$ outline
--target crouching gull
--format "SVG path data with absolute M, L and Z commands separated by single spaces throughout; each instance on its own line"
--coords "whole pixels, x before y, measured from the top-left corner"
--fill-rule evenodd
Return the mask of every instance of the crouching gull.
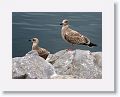
M 69 22 L 66 18 L 65 21 L 64 19 L 60 25 L 62 25 L 61 34 L 62 38 L 69 43 L 73 44 L 71 45 L 76 44 L 81 45 L 85 45 L 89 47 L 97 46 L 97 45 L 91 42 L 90 39 L 76 31 L 71 29 L 70 27 L 69 29 Z
M 39 40 L 36 38 L 31 38 L 33 39 L 28 40 L 32 42 L 32 50 L 36 50 L 38 52 L 39 56 L 43 57 L 45 60 L 47 58 L 50 52 L 49 53 L 46 49 L 42 48 L 41 48 L 37 45 L 39 44 Z

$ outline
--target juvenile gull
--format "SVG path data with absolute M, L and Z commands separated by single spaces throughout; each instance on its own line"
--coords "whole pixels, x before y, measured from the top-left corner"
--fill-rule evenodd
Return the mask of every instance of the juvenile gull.
M 62 38 L 67 42 L 73 44 L 71 45 L 75 44 L 82 45 L 87 45 L 89 47 L 97 46 L 97 45 L 91 42 L 90 39 L 76 31 L 71 29 L 70 27 L 69 29 L 69 22 L 66 18 L 65 21 L 64 19 L 60 25 L 62 25 L 61 34 Z
M 49 53 L 46 49 L 42 48 L 41 48 L 37 45 L 39 44 L 39 40 L 37 38 L 33 38 L 28 41 L 31 41 L 33 43 L 32 46 L 32 50 L 36 50 L 38 52 L 39 56 L 43 57 L 45 59 L 48 57 Z

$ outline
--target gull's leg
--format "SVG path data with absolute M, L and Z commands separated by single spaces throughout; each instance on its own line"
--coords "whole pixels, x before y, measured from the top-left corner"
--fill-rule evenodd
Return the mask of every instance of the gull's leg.
M 76 49 L 74 55 L 73 53 L 73 58 L 72 63 L 75 63 L 75 61 Z
M 73 55 L 72 64 L 76 63 L 75 62 L 75 61 L 76 49 L 74 54 L 73 52 Z M 70 49 L 67 49 L 67 51 L 73 51 L 73 49 L 72 49 L 74 46 L 74 44 L 72 44 Z
M 76 49 L 75 52 L 73 55 L 72 64 L 71 62 L 72 68 L 72 70 L 76 68 L 75 67 L 76 59 L 75 61 Z
M 68 51 L 73 51 L 74 44 L 73 44 L 70 46 L 71 47 L 66 50 Z

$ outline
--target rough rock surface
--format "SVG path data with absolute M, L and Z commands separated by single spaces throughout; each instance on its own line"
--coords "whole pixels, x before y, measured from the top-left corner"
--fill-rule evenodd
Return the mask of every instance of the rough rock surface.
M 51 76 L 51 79 L 74 79 L 76 78 L 72 75 L 54 75 L 56 76 Z
M 62 50 L 54 54 L 50 54 L 46 60 L 42 59 L 44 58 L 39 57 L 36 51 L 31 51 L 27 53 L 24 57 L 19 57 L 13 58 L 12 76 L 13 78 L 38 79 L 74 79 L 101 79 L 102 77 L 102 53 L 100 52 L 92 52 L 84 50 L 80 50 L 79 49 L 72 51 Z
M 19 57 L 13 58 L 12 63 L 13 63 L 12 66 L 12 78 L 16 79 L 20 78 L 18 79 L 46 79 L 51 77 L 51 74 L 52 76 L 55 72 L 54 67 L 49 63 L 43 59 L 44 58 L 39 57 L 38 53 L 35 51 L 31 51 L 29 52 L 23 57 Z
M 86 79 L 101 79 L 102 77 L 102 53 L 100 52 L 93 52 L 93 53 L 89 51 L 81 50 L 77 49 L 79 50 L 69 51 L 63 50 L 56 53 L 52 55 L 49 55 L 47 60 L 51 63 L 52 63 L 54 67 L 57 74 L 62 75 L 71 75 L 75 77 L 73 78 Z

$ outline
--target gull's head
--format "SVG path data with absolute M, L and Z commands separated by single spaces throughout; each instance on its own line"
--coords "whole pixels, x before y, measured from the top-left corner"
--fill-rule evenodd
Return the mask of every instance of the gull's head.
M 28 41 L 30 41 L 35 44 L 38 44 L 39 42 L 38 38 L 33 38 Z
M 66 19 L 64 19 L 60 25 L 64 25 L 65 26 L 69 24 L 69 21 Z

